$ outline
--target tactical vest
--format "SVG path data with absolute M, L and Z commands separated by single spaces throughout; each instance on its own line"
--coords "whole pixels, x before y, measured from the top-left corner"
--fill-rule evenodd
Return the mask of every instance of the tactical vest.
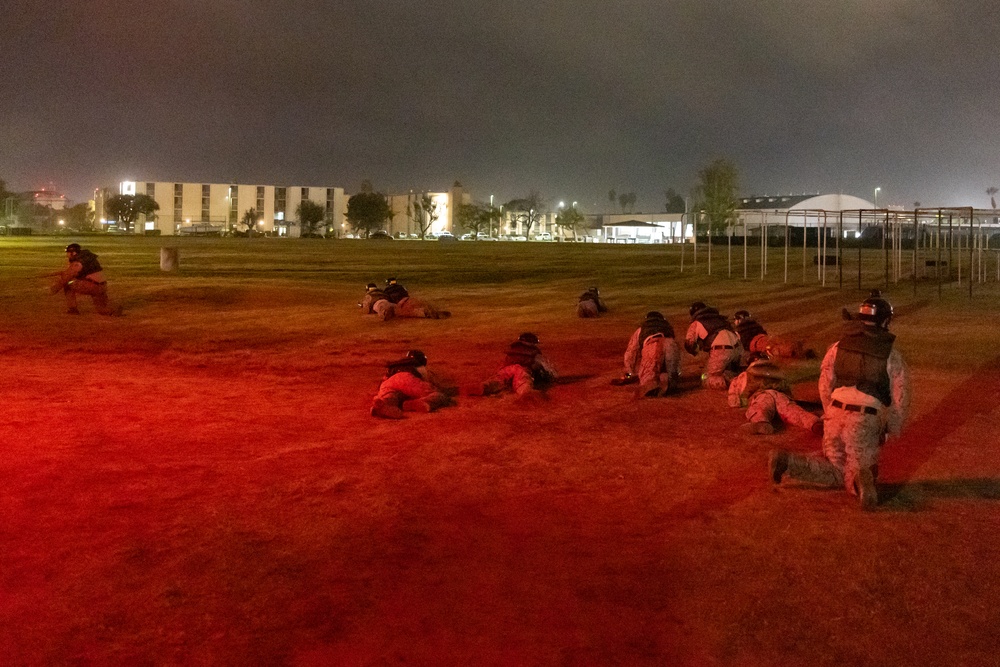
M 717 334 L 723 330 L 732 330 L 728 320 L 720 314 L 716 308 L 704 308 L 696 313 L 694 320 L 700 323 L 706 329 L 707 334 L 704 339 L 703 348 L 710 348 Z
M 102 271 L 102 268 L 98 260 L 98 256 L 86 249 L 82 249 L 76 256 L 75 261 L 81 263 L 82 268 L 76 277 L 78 279 L 82 279 L 89 275 Z
M 367 296 L 370 296 L 372 305 L 377 302 L 381 300 L 388 300 L 386 293 L 378 289 L 374 289 L 367 292 Z
M 887 361 L 892 349 L 895 336 L 887 331 L 854 321 L 846 324 L 844 334 L 838 344 L 834 365 L 836 380 L 834 388 L 845 386 L 853 386 L 864 393 L 876 398 L 886 406 L 892 405 L 890 378 L 887 371 Z
M 408 291 L 401 284 L 389 284 L 384 291 L 385 296 L 391 303 L 399 303 L 404 298 L 408 298 Z
M 671 325 L 665 319 L 651 318 L 647 318 L 640 326 L 640 330 L 639 341 L 640 345 L 644 343 L 647 338 L 658 333 L 663 335 L 666 338 L 674 338 L 675 335 Z
M 590 301 L 594 302 L 596 304 L 599 300 L 599 294 L 589 290 L 580 295 L 579 302 Z
M 762 334 L 766 335 L 766 331 L 755 319 L 747 318 L 739 322 L 735 327 L 736 332 L 739 336 L 744 349 L 749 349 L 751 341 L 758 335 Z
M 516 341 L 510 345 L 506 353 L 503 366 L 518 365 L 531 369 L 534 364 L 535 357 L 540 353 L 540 349 L 536 346 L 520 341 Z
M 418 366 L 414 361 L 409 359 L 398 363 L 390 363 L 387 368 L 387 377 L 390 377 L 398 373 L 407 372 L 422 380 L 422 377 L 417 370 Z

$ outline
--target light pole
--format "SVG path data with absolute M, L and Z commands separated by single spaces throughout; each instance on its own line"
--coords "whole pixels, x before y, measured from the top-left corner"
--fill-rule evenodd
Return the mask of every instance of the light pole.
M 878 195 L 881 189 L 881 187 L 876 187 L 874 190 L 874 207 L 877 211 L 878 207 Z

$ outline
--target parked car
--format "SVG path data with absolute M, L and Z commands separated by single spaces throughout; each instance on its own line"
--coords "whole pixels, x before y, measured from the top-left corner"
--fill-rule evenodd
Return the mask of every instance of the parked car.
M 377 230 L 370 233 L 368 237 L 369 240 L 373 240 L 390 241 L 394 239 L 389 233 L 384 230 Z
M 437 240 L 443 242 L 457 242 L 459 239 L 449 232 L 440 232 L 437 236 Z
M 547 232 L 543 232 L 535 235 L 534 240 L 539 241 L 552 241 L 553 239 L 551 233 Z

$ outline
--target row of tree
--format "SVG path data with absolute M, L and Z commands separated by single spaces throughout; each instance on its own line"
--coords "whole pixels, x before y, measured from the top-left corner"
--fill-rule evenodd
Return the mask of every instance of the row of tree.
M 455 211 L 455 224 L 472 235 L 499 235 L 505 217 L 529 235 L 549 210 L 547 203 L 536 190 L 525 196 L 513 199 L 498 207 L 483 203 L 459 204 Z M 734 220 L 737 206 L 738 174 L 736 166 L 721 158 L 699 171 L 699 183 L 693 194 L 695 199 L 694 211 L 702 212 L 712 229 L 723 229 Z M 364 180 L 359 193 L 349 197 L 346 218 L 354 233 L 365 236 L 383 228 L 395 215 L 385 194 L 375 190 L 370 181 Z M 105 216 L 116 221 L 120 229 L 131 232 L 140 216 L 153 216 L 160 207 L 153 198 L 144 194 L 111 196 L 105 203 Z M 412 195 L 407 204 L 406 215 L 420 238 L 425 238 L 441 215 L 439 209 L 430 193 Z M 323 205 L 307 200 L 300 203 L 295 212 L 301 236 L 320 236 L 330 221 Z M 29 215 L 35 222 L 41 215 L 51 219 L 53 212 L 49 207 L 34 206 L 45 210 L 34 211 L 30 203 L 13 193 L 0 180 L 0 200 L 5 206 L 3 213 L 10 219 L 13 209 L 20 218 Z M 586 227 L 586 218 L 574 203 L 571 207 L 559 206 L 554 225 L 575 237 Z M 95 227 L 93 216 L 86 204 L 80 204 L 58 213 L 68 227 L 81 231 L 91 230 Z M 253 236 L 260 221 L 260 212 L 250 208 L 234 224 Z M 637 198 L 634 192 L 618 193 L 613 189 L 608 192 L 609 202 L 618 202 L 624 212 L 632 212 Z M 685 213 L 687 208 L 684 198 L 671 188 L 665 192 L 667 213 Z

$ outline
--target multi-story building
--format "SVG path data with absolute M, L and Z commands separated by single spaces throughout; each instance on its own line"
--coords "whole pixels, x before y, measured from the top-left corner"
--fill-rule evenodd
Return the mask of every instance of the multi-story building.
M 98 223 L 104 228 L 115 222 L 106 216 L 104 205 L 110 196 L 145 194 L 157 201 L 159 208 L 152 216 L 140 216 L 133 231 L 138 234 L 149 233 L 172 235 L 191 229 L 229 231 L 242 229 L 241 221 L 248 210 L 254 209 L 258 220 L 256 230 L 266 233 L 294 237 L 301 235 L 297 212 L 302 201 L 311 201 L 323 207 L 327 215 L 321 232 L 339 233 L 343 228 L 346 200 L 343 188 L 330 187 L 192 183 L 137 181 L 124 181 L 115 188 L 98 189 L 95 193 L 95 212 Z
M 393 216 L 386 226 L 386 231 L 394 236 L 419 236 L 421 224 L 428 226 L 426 234 L 436 234 L 455 231 L 454 217 L 459 205 L 471 203 L 471 198 L 458 181 L 446 192 L 418 192 L 412 191 L 406 194 L 394 194 L 387 197 Z M 420 203 L 425 194 L 432 199 L 433 218 L 419 210 L 415 211 L 413 206 Z

